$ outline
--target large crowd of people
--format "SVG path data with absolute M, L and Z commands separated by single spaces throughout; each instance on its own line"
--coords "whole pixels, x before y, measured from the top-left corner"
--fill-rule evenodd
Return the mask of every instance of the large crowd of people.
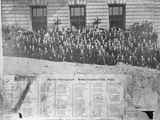
M 39 30 L 36 32 L 18 32 L 16 36 L 16 48 L 19 56 L 31 57 L 32 58 L 45 59 L 53 61 L 62 61 L 75 62 L 91 64 L 98 64 L 103 65 L 107 64 L 110 65 L 114 65 L 118 63 L 118 62 L 122 62 L 126 64 L 130 64 L 134 66 L 142 66 L 152 68 L 160 69 L 160 52 L 157 46 L 157 41 L 154 37 L 154 35 L 150 35 L 145 33 L 139 35 L 129 31 L 124 31 L 120 29 L 116 28 L 112 28 L 108 31 L 103 29 L 95 28 L 96 29 L 88 29 L 83 32 L 77 31 L 71 31 L 70 29 L 64 30 L 64 29 L 60 31 L 58 30 L 47 31 L 43 30 Z

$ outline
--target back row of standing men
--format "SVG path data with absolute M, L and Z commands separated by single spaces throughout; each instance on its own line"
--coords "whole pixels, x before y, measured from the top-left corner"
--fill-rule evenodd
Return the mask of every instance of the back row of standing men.
M 122 62 L 126 64 L 130 64 L 136 66 L 143 66 L 160 69 L 160 52 L 157 46 L 157 41 L 152 33 L 148 34 L 144 33 L 140 36 L 135 34 L 131 32 L 126 32 L 119 29 L 113 28 L 109 31 L 98 29 L 88 29 L 85 33 L 81 32 L 73 32 L 69 30 L 55 31 L 47 32 L 38 30 L 40 31 L 36 32 L 37 33 L 25 32 L 17 34 L 16 41 L 16 47 L 19 56 L 32 57 L 32 58 L 45 59 L 55 61 L 61 61 L 76 62 L 92 64 L 99 64 L 103 65 L 107 64 L 110 65 L 114 65 L 118 62 Z

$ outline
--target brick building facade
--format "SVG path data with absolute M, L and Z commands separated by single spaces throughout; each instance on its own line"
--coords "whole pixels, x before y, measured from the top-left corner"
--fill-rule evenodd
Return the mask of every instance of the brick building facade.
M 159 33 L 160 35 L 160 13 L 159 15 L 160 9 L 160 1 L 158 0 L 2 0 L 2 23 L 5 24 L 17 24 L 24 27 L 25 28 L 29 29 L 33 29 L 40 25 L 49 27 L 53 24 L 56 23 L 57 19 L 59 19 L 61 24 L 59 25 L 62 27 L 71 27 L 73 26 L 77 28 L 82 28 L 86 26 L 91 25 L 97 18 L 101 20 L 101 24 L 100 22 L 99 27 L 109 29 L 109 27 L 116 26 L 123 28 L 127 28 L 131 25 L 136 22 L 148 21 L 153 23 L 155 31 Z

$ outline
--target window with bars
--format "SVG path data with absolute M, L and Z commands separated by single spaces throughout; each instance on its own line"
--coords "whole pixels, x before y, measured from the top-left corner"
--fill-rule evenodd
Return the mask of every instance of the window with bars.
M 84 5 L 73 5 L 69 6 L 70 8 L 70 23 L 72 28 L 73 26 L 77 29 L 81 29 L 85 28 L 86 22 L 86 6 Z
M 31 7 L 32 11 L 32 26 L 33 30 L 44 29 L 46 29 L 47 25 L 47 7 L 45 6 L 33 6 Z
M 123 5 L 119 4 L 114 4 L 116 5 L 113 4 L 111 5 L 109 5 L 109 18 L 110 28 L 115 27 L 125 29 L 125 20 L 126 16 L 124 15 L 126 15 L 125 11 L 126 13 L 125 6 L 126 5 L 121 4 Z

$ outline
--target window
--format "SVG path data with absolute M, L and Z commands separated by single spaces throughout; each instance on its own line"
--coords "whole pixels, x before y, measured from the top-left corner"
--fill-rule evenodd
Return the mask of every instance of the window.
M 73 26 L 77 29 L 81 29 L 81 30 L 85 27 L 86 23 L 86 6 L 84 5 L 73 5 L 69 6 L 70 8 L 70 19 L 71 27 L 73 27 Z
M 33 30 L 46 29 L 47 25 L 47 7 L 45 6 L 34 6 L 30 9 L 32 9 L 32 26 Z
M 109 6 L 109 18 L 110 28 L 115 27 L 125 29 L 125 5 L 117 4 L 114 5 L 114 4 L 110 5 Z
M 35 6 L 37 7 L 32 7 L 32 16 L 46 16 L 47 14 L 47 8 L 44 6 L 38 6 L 40 7 Z

